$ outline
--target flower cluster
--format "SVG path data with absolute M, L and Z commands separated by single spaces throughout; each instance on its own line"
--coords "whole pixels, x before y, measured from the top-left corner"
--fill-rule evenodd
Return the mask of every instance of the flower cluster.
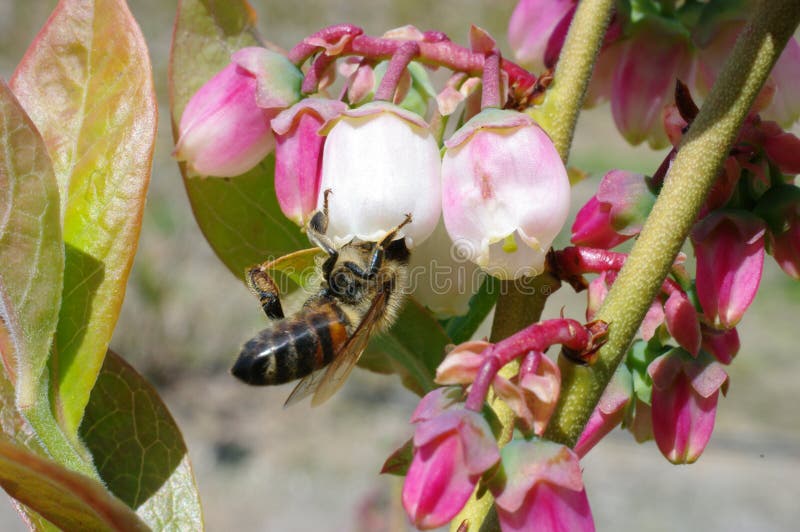
M 566 170 L 548 135 L 525 113 L 500 108 L 520 106 L 535 91 L 535 79 L 526 71 L 500 57 L 493 38 L 473 27 L 471 50 L 453 44 L 443 34 L 407 27 L 391 31 L 377 39 L 350 25 L 329 27 L 303 40 L 286 56 L 261 48 L 247 48 L 234 53 L 231 64 L 200 88 L 186 107 L 180 123 L 176 157 L 185 161 L 190 175 L 233 177 L 251 170 L 270 154 L 275 159 L 275 191 L 282 212 L 303 228 L 323 201 L 321 191 L 330 190 L 328 234 L 336 246 L 353 240 L 378 241 L 408 213 L 413 221 L 399 231 L 409 247 L 421 245 L 442 222 L 455 257 L 471 261 L 498 278 L 511 279 L 542 273 L 547 251 L 568 215 L 570 188 Z M 457 72 L 440 93 L 436 94 L 422 64 L 444 65 Z M 345 87 L 341 99 L 333 99 L 325 92 L 336 76 L 335 60 L 346 58 L 340 69 Z M 448 118 L 459 113 L 464 125 L 452 133 L 439 148 Z M 433 308 L 457 307 L 431 300 Z
M 781 268 L 795 279 L 800 271 L 800 188 L 794 185 L 800 139 L 754 114 L 747 119 L 690 234 L 696 262 L 694 283 L 679 259 L 646 316 L 641 328 L 642 339 L 633 346 L 626 361 L 626 369 L 632 374 L 634 397 L 624 420 L 640 440 L 653 436 L 663 454 L 675 463 L 693 462 L 700 456 L 711 435 L 719 392 L 726 390 L 727 376 L 722 366 L 730 363 L 740 348 L 736 326 L 755 297 L 760 282 L 766 253 L 771 253 Z M 623 254 L 606 251 L 637 235 L 652 206 L 676 150 L 672 151 L 653 177 L 615 170 L 604 175 L 597 193 L 581 209 L 572 228 L 572 243 L 595 248 L 568 248 L 555 254 L 566 278 L 589 273 L 600 274 L 588 284 L 588 319 L 599 307 L 624 260 Z M 698 110 L 685 87 L 679 84 L 676 94 L 677 105 L 669 108 L 665 116 L 665 129 L 676 148 Z
M 699 6 L 693 2 L 669 3 L 652 0 L 639 2 L 619 2 L 594 71 L 587 103 L 591 105 L 601 100 L 610 100 L 614 122 L 626 140 L 635 145 L 645 141 L 657 148 L 668 146 L 668 137 L 662 125 L 662 118 L 670 104 L 675 80 L 680 79 L 698 94 L 707 94 L 717 77 L 725 59 L 742 29 L 750 8 L 749 2 L 726 2 L 724 8 L 714 2 L 706 2 Z M 555 66 L 578 0 L 519 0 L 510 21 L 508 39 L 520 63 L 538 72 Z M 800 43 L 792 37 L 780 58 L 759 99 L 764 116 L 788 126 L 800 118 L 800 94 L 794 89 L 800 82 Z
M 578 454 L 566 446 L 541 439 L 560 393 L 560 374 L 558 366 L 543 354 L 552 344 L 560 344 L 574 356 L 589 357 L 605 340 L 606 324 L 597 322 L 584 326 L 574 320 L 554 319 L 534 324 L 495 344 L 482 341 L 467 342 L 452 349 L 437 370 L 437 383 L 444 385 L 423 397 L 411 420 L 415 425 L 413 452 L 403 490 L 403 503 L 413 523 L 422 530 L 442 526 L 455 517 L 482 479 L 495 496 L 500 524 L 504 531 L 544 529 L 549 530 L 594 530 L 593 520 L 582 478 Z M 484 407 L 489 387 L 512 408 L 519 434 L 500 450 L 495 420 Z M 500 368 L 515 359 L 521 359 L 520 371 L 513 378 L 505 378 L 498 373 Z

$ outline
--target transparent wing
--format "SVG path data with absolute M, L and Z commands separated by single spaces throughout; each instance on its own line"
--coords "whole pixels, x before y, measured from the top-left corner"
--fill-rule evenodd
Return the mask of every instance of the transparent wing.
M 331 366 L 327 366 L 319 369 L 304 377 L 300 380 L 291 393 L 284 404 L 284 408 L 288 407 L 299 402 L 314 393 L 319 386 L 326 371 Z
M 366 314 L 352 335 L 342 347 L 336 355 L 319 382 L 311 402 L 312 406 L 317 406 L 328 400 L 344 383 L 365 349 L 374 330 L 385 310 L 388 297 L 387 292 L 381 291 L 376 296 Z

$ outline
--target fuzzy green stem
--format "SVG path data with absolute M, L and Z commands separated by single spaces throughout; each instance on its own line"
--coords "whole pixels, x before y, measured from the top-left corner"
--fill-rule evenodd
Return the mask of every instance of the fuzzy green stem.
M 601 349 L 597 362 L 590 368 L 582 368 L 569 364 L 562 364 L 562 394 L 545 436 L 555 441 L 574 446 L 615 369 L 623 358 L 641 322 L 680 250 L 753 102 L 785 45 L 800 20 L 800 4 L 795 0 L 760 1 L 734 48 L 708 98 L 685 136 L 656 203 L 632 251 L 597 316 L 610 324 L 608 343 Z
M 582 107 L 594 64 L 601 47 L 614 5 L 614 0 L 583 0 L 578 5 L 555 70 L 552 84 L 540 109 L 535 112 L 542 126 L 550 136 L 562 159 L 566 163 L 579 113 Z

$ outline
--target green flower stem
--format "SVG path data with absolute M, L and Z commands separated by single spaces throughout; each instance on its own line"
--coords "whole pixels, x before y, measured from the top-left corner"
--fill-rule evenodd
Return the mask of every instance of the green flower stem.
M 583 104 L 593 67 L 603 42 L 604 36 L 610 20 L 614 5 L 614 0 L 585 0 L 579 3 L 558 61 L 551 86 L 540 109 L 532 110 L 542 126 L 550 136 L 562 159 L 566 163 L 579 113 Z
M 591 368 L 581 368 L 571 364 L 562 364 L 562 393 L 556 410 L 549 423 L 545 437 L 573 447 L 615 369 L 623 358 L 645 314 L 680 250 L 752 104 L 768 76 L 771 69 L 800 20 L 800 4 L 795 0 L 764 0 L 757 5 L 748 24 L 735 46 L 708 98 L 685 136 L 656 203 L 632 251 L 597 316 L 609 323 L 609 341 L 600 351 L 598 360 Z
M 542 106 L 536 114 L 540 124 L 550 136 L 562 159 L 566 163 L 579 113 L 582 106 L 594 63 L 599 52 L 614 4 L 614 0 L 586 0 L 579 3 L 556 68 L 553 81 Z M 504 282 L 496 307 L 490 340 L 496 342 L 539 320 L 546 301 L 550 294 L 558 288 L 558 282 L 547 273 L 534 279 L 532 285 L 522 290 L 514 282 Z M 499 529 L 491 493 L 487 489 L 479 499 L 474 494 L 451 524 L 451 530 L 455 532 L 464 520 L 470 523 L 469 529 L 487 532 Z M 503 432 L 499 440 L 501 446 L 510 440 L 513 430 L 514 416 L 508 406 L 499 399 L 493 399 L 490 404 L 503 425 Z M 512 363 L 501 369 L 500 374 L 507 377 L 518 372 L 518 363 Z

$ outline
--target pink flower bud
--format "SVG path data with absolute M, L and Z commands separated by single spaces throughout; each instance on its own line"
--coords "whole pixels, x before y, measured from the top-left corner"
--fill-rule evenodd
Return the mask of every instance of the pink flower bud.
M 179 126 L 179 136 L 174 155 L 180 161 L 186 161 L 188 171 L 193 175 L 227 177 L 238 176 L 250 170 L 273 150 L 275 142 L 269 123 L 280 110 L 289 106 L 299 99 L 302 73 L 282 55 L 263 48 L 251 47 L 239 50 L 232 55 L 232 62 L 202 86 L 192 97 L 185 108 Z
M 441 214 L 441 162 L 438 145 L 427 125 L 419 116 L 391 104 L 376 101 L 346 112 L 322 129 L 327 133 L 323 156 L 320 190 L 332 189 L 329 199 L 330 218 L 327 232 L 338 245 L 356 238 L 367 241 L 377 241 L 403 221 L 406 214 L 411 214 L 413 221 L 401 229 L 400 236 L 405 237 L 409 248 L 420 243 L 433 233 Z M 320 208 L 323 198 L 321 193 L 317 201 Z
M 678 343 L 682 347 L 695 357 L 698 355 L 701 344 L 701 333 L 696 310 L 685 294 L 675 291 L 669 297 L 664 305 L 665 321 L 668 330 L 670 334 Z
M 459 512 L 470 496 L 481 476 L 500 459 L 495 439 L 486 420 L 479 413 L 459 408 L 452 408 L 432 418 L 418 422 L 414 437 L 414 456 L 406 477 L 402 494 L 403 505 L 413 524 L 420 529 L 436 528 L 445 524 Z
M 761 278 L 765 253 L 764 248 L 765 223 L 759 218 L 745 211 L 716 211 L 695 225 L 691 237 L 697 259 L 696 285 L 698 297 L 707 321 L 715 327 L 730 328 L 737 324 L 755 297 Z
M 471 119 L 445 143 L 447 149 L 442 164 L 442 191 L 444 221 L 451 238 L 470 259 L 489 273 L 502 279 L 514 279 L 543 272 L 546 252 L 566 220 L 569 207 L 570 187 L 565 167 L 547 134 L 526 114 L 487 108 Z
M 621 235 L 612 229 L 610 217 L 610 204 L 600 203 L 597 196 L 593 196 L 577 213 L 575 221 L 571 229 L 571 242 L 576 245 L 606 249 L 610 249 L 631 238 Z
M 598 193 L 580 210 L 572 227 L 572 242 L 579 245 L 609 249 L 638 234 L 655 201 L 655 195 L 650 190 L 643 175 L 621 170 L 612 170 L 604 176 L 598 188 Z
M 702 348 L 707 352 L 714 356 L 718 361 L 724 364 L 730 364 L 740 349 L 740 339 L 736 328 L 721 330 L 702 325 Z
M 456 384 L 465 385 L 470 384 L 474 381 L 478 371 L 485 359 L 483 355 L 484 351 L 492 344 L 486 341 L 477 340 L 465 342 L 451 349 L 437 368 L 435 382 L 444 385 L 452 385 Z
M 604 437 L 622 422 L 625 414 L 625 408 L 633 398 L 633 386 L 630 372 L 624 365 L 620 365 L 602 395 L 574 448 L 577 455 L 582 458 Z
M 276 194 L 282 212 L 300 226 L 305 226 L 311 214 L 315 211 L 319 192 L 320 173 L 325 137 L 317 133 L 324 123 L 336 117 L 346 110 L 346 105 L 340 101 L 316 98 L 310 98 L 301 101 L 276 116 L 271 123 L 276 142 L 275 181 Z
M 663 455 L 670 461 L 677 464 L 695 462 L 703 451 L 709 440 L 713 430 L 719 391 L 727 382 L 728 376 L 719 363 L 708 360 L 693 359 L 688 353 L 681 349 L 674 349 L 653 361 L 648 367 L 648 372 L 653 381 L 652 397 L 651 401 L 652 411 L 653 432 L 658 446 Z
M 595 531 L 594 523 L 583 483 L 578 456 L 565 446 L 544 440 L 532 441 L 514 440 L 502 449 L 502 468 L 506 475 L 505 482 L 492 481 L 490 487 L 495 497 L 500 525 L 503 532 L 541 530 L 570 532 Z
M 557 32 L 558 28 L 567 27 L 573 15 L 577 0 L 520 0 L 512 13 L 509 23 L 508 38 L 516 59 L 524 66 L 534 72 L 543 72 L 545 68 L 553 66 L 553 61 L 557 58 L 564 39 L 564 28 Z M 546 64 L 546 55 L 550 57 L 550 64 Z
M 687 37 L 653 20 L 638 25 L 636 32 L 626 43 L 616 69 L 612 87 L 611 109 L 616 126 L 628 142 L 637 145 L 646 140 L 654 148 L 660 148 L 668 145 L 668 138 L 662 126 L 662 115 L 666 106 L 671 103 L 676 79 L 680 79 L 691 86 L 694 75 L 694 58 Z

